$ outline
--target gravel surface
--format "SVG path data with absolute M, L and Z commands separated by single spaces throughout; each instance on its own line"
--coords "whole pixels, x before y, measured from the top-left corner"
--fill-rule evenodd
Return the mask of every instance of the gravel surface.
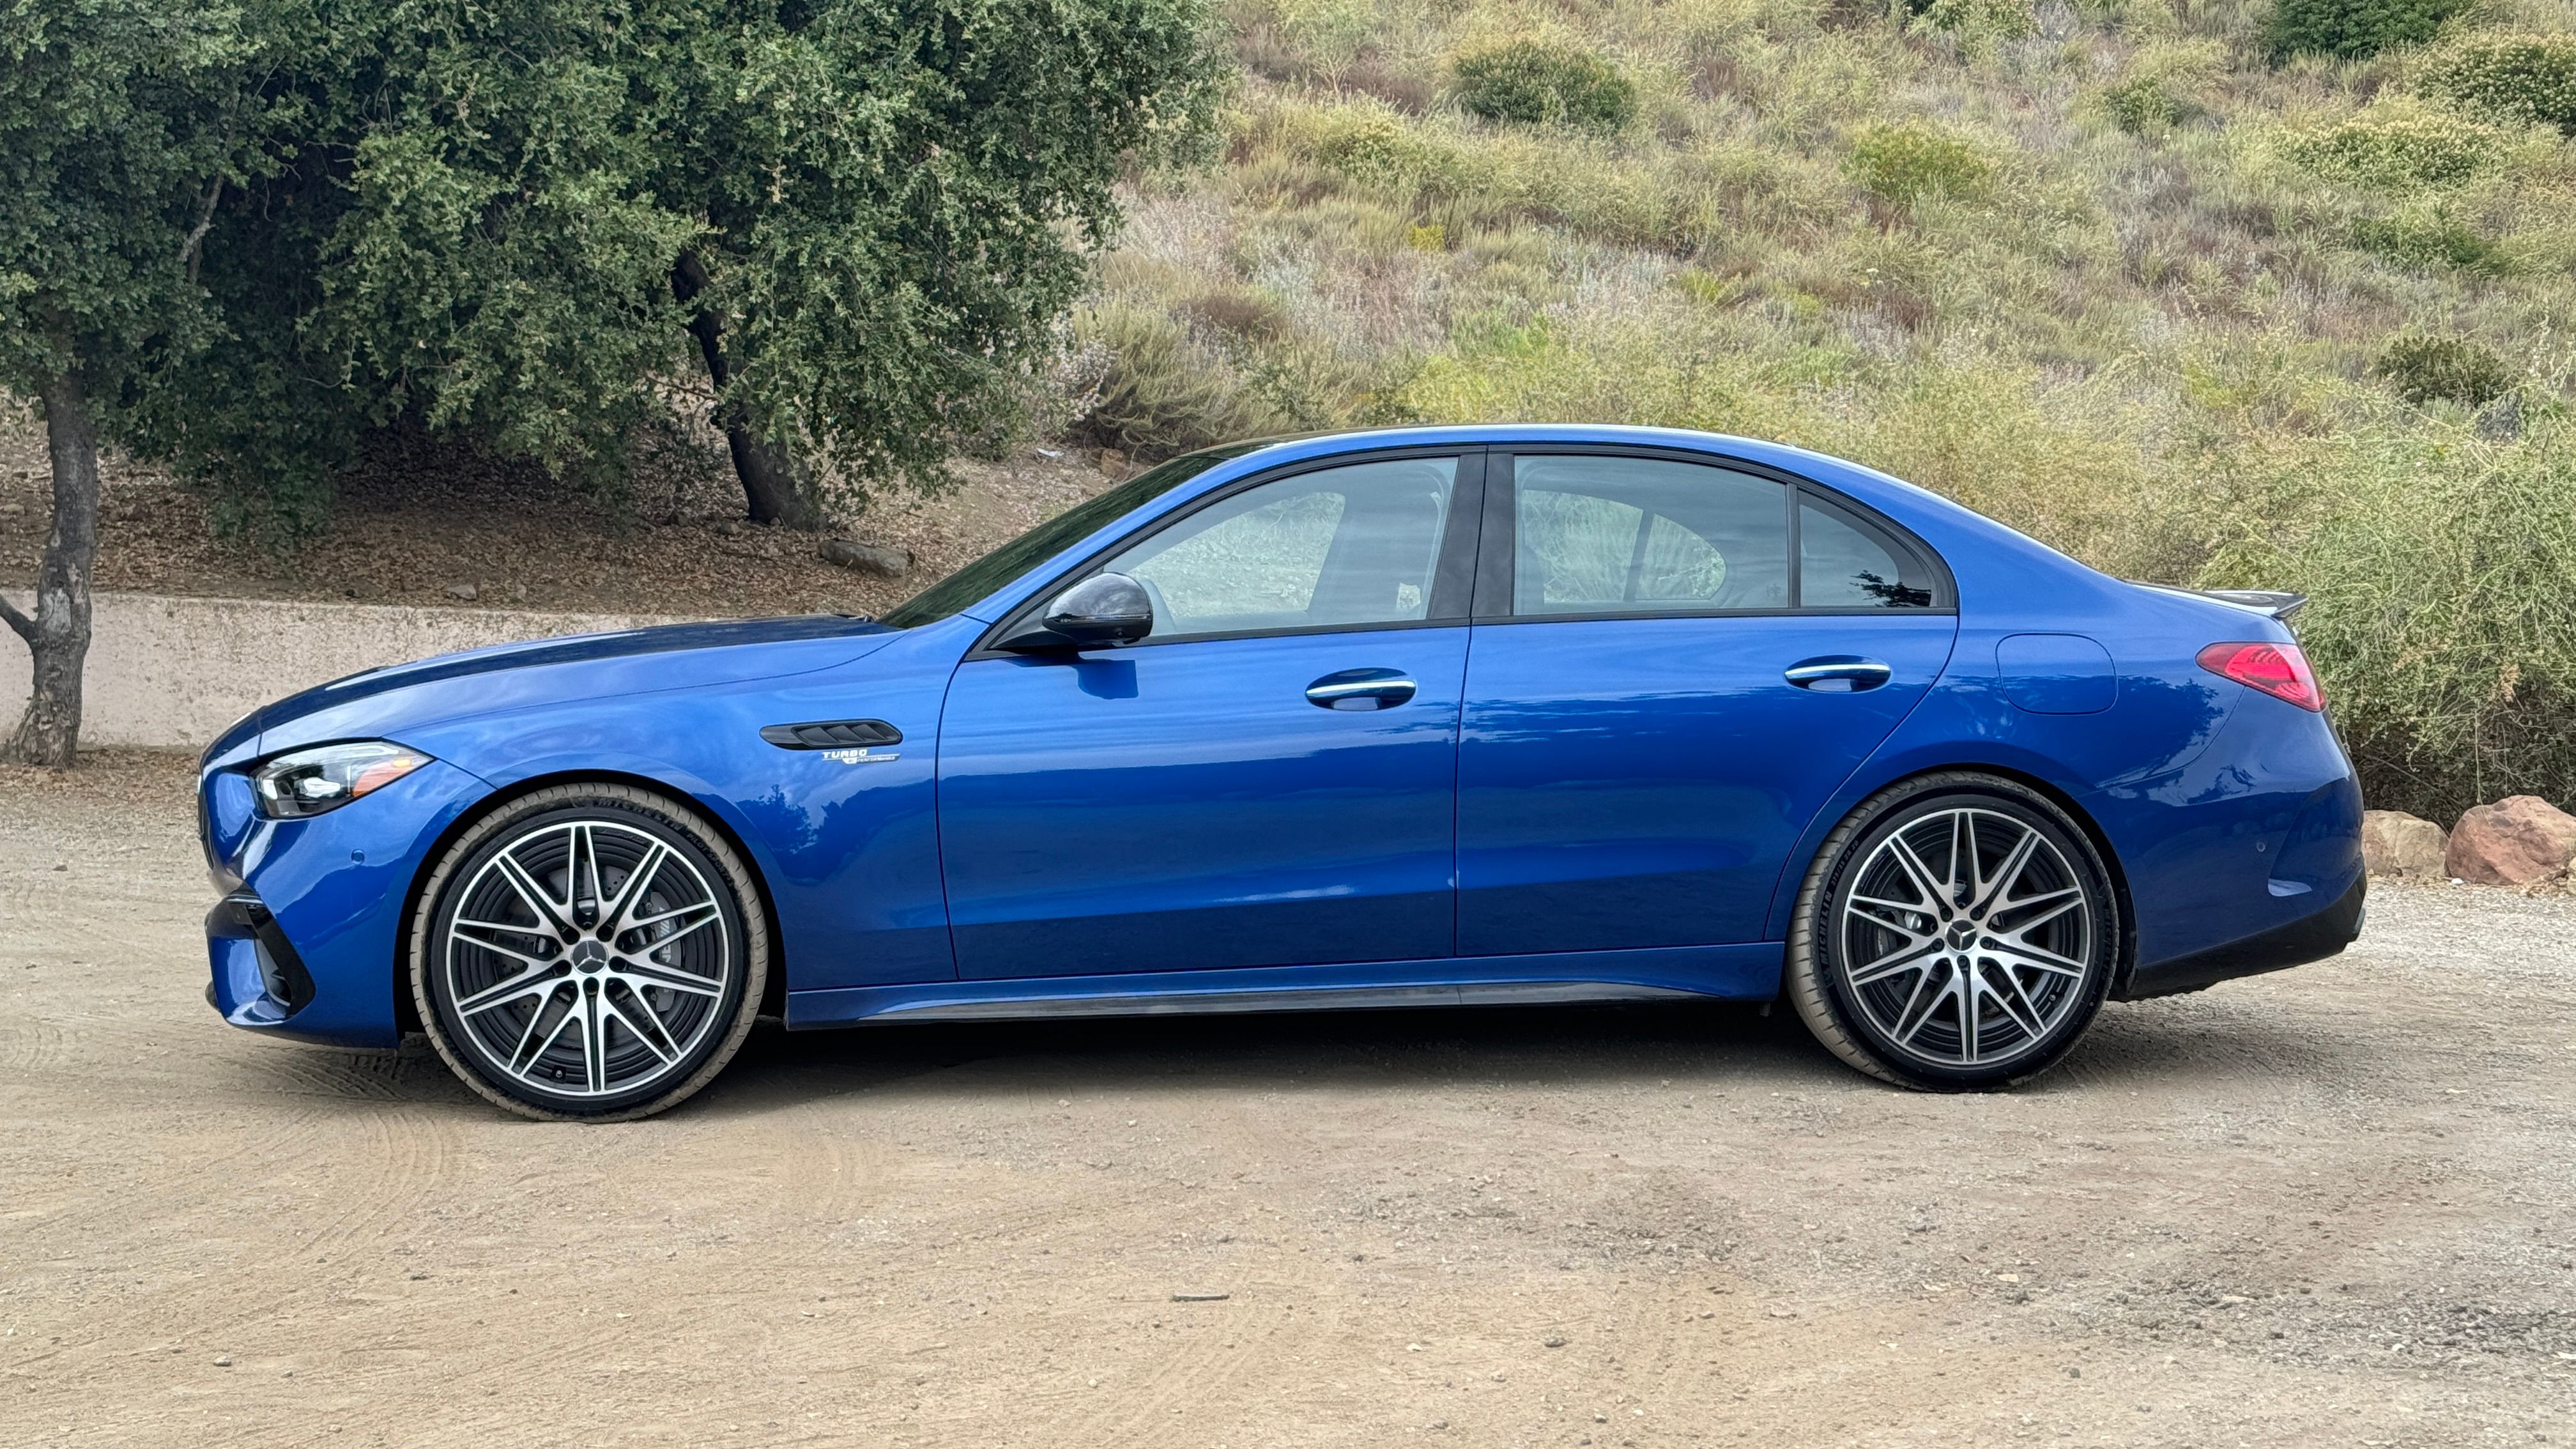
M 2364 941 L 2340 959 L 2179 999 L 2113 1007 L 2067 1066 L 2013 1095 L 1937 1098 L 1882 1089 L 1833 1064 L 1788 1018 L 1739 1008 L 1494 1011 L 757 1034 L 726 1078 L 665 1119 L 589 1129 L 516 1122 L 473 1099 L 419 1046 L 373 1055 L 257 1041 L 206 1012 L 198 919 L 209 897 L 185 805 L 186 761 L 131 754 L 67 776 L 0 770 L 1 1444 L 1488 1445 L 2503 1445 L 2576 1439 L 2576 905 L 2472 887 L 2380 890 Z

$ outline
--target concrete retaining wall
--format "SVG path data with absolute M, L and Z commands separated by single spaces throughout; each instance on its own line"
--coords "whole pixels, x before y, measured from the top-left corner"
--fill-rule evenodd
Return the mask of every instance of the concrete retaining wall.
M 676 622 L 662 617 L 173 597 L 126 593 L 95 595 L 94 639 L 85 668 L 84 746 L 201 747 L 250 709 L 297 691 L 370 668 L 499 643 Z M 0 627 L 0 735 L 13 728 L 26 703 L 30 674 L 29 655 L 15 635 Z M 31 605 L 24 592 L 9 594 L 22 611 Z

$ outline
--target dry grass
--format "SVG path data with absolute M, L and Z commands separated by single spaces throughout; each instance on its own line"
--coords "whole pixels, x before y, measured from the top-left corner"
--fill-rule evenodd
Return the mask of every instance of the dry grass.
M 2478 449 L 2479 469 L 2543 479 L 2519 507 L 2576 483 L 2556 430 L 2570 400 L 2567 319 L 2576 315 L 2576 147 L 2556 131 L 2414 95 L 2413 80 L 2469 33 L 2566 33 L 2576 21 L 2568 0 L 2498 0 L 2432 45 L 2353 63 L 2263 61 L 2260 4 L 2044 0 L 2021 21 L 1990 5 L 1948 30 L 1819 0 L 1569 0 L 1555 4 L 1238 0 L 1229 13 L 1248 72 L 1219 169 L 1139 187 L 1127 241 L 1102 267 L 1098 311 L 1137 343 L 1111 349 L 1134 418 L 1161 411 L 1162 427 L 1103 430 L 1148 455 L 1240 429 L 1394 420 L 1568 419 L 1685 425 L 1779 438 L 1850 456 L 1941 490 L 2113 572 L 2175 581 L 2313 586 L 2318 661 L 2349 716 L 2372 721 L 2371 787 L 2384 802 L 2452 814 L 2472 788 L 2576 789 L 2576 759 L 2528 728 L 2502 728 L 2512 700 L 2460 703 L 2505 668 L 2523 701 L 2576 685 L 2576 636 L 2486 624 L 2494 590 L 2452 573 L 2384 581 L 2466 634 L 2400 682 L 2370 650 L 2422 626 L 2351 618 L 2369 551 L 2343 542 L 2418 482 L 2389 459 Z M 1622 131 L 1495 124 L 1464 114 L 1442 89 L 1454 59 L 1521 36 L 1606 56 L 1636 86 L 1637 119 Z M 2373 366 L 2396 336 L 2459 337 L 2506 360 L 2514 390 L 2482 410 L 2404 402 Z M 2394 762 L 2448 749 L 2460 709 L 2476 714 L 2477 784 Z

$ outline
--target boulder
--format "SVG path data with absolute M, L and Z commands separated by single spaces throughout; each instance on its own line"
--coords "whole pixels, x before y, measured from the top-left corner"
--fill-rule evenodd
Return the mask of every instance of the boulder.
M 2466 811 L 2450 835 L 2446 858 L 2449 875 L 2477 884 L 2524 885 L 2561 875 L 2576 858 L 2576 818 L 2535 796 L 2519 795 Z
M 2446 875 L 2447 839 L 2444 831 L 2433 822 L 2399 811 L 2366 810 L 2363 815 L 2362 843 L 2367 871 L 2372 876 L 2430 880 Z
M 903 548 L 868 544 L 846 539 L 835 538 L 822 543 L 819 552 L 825 561 L 863 573 L 886 578 L 898 577 L 907 572 L 912 563 L 911 555 Z

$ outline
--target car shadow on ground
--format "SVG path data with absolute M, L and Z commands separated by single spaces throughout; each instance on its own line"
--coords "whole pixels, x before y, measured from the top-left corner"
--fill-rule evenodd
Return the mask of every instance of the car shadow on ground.
M 1281 1013 L 870 1026 L 793 1033 L 763 1019 L 726 1072 L 679 1111 L 705 1119 L 753 1118 L 825 1102 L 888 1094 L 969 1101 L 1044 1093 L 1371 1090 L 1392 1096 L 1482 1087 L 1536 1088 L 1617 1085 L 1885 1090 L 1830 1057 L 1786 1006 L 1680 1002 L 1659 1004 Z M 2267 1012 L 2188 1010 L 2146 1003 L 2110 1006 L 2067 1062 L 2018 1090 L 2035 1093 L 2090 1092 L 2186 1079 L 2278 1081 L 2331 1073 L 2332 1058 L 2361 1046 L 2317 1039 L 2313 1022 L 2292 1023 Z M 449 1103 L 469 1112 L 492 1110 L 455 1081 L 423 1037 L 411 1036 L 397 1052 L 351 1052 L 273 1044 L 237 1056 L 242 1095 L 335 1099 L 355 1104 Z
M 1396 1094 L 1468 1086 L 1545 1086 L 1738 1077 L 1827 1078 L 1838 1069 L 1787 1012 L 1734 1003 L 1277 1013 L 863 1027 L 790 1033 L 765 1022 L 706 1098 L 702 1111 L 717 1115 L 756 1113 L 851 1093 L 894 1091 L 962 1096 L 1115 1091 L 1239 1091 L 1364 1088 Z

